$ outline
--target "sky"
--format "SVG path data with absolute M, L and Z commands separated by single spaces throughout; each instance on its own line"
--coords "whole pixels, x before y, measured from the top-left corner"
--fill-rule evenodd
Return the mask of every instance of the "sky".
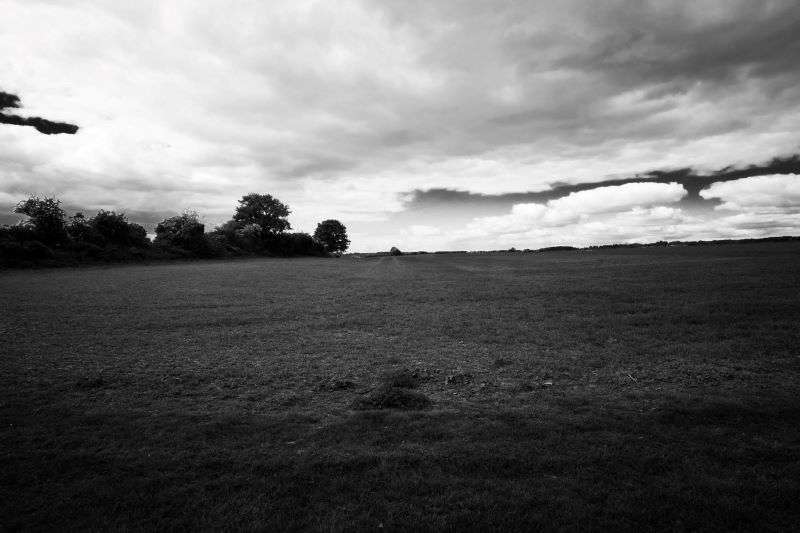
M 238 198 L 250 192 L 269 193 L 290 206 L 293 230 L 312 233 L 319 221 L 335 217 L 347 226 L 353 251 L 402 250 L 475 250 L 658 241 L 800 235 L 800 165 L 771 165 L 772 160 L 800 153 L 800 7 L 795 0 L 581 1 L 234 1 L 0 0 L 0 90 L 20 96 L 22 113 L 80 125 L 77 135 L 42 135 L 32 128 L 0 124 L 0 223 L 14 222 L 13 205 L 32 194 L 57 196 L 69 211 L 117 210 L 149 228 L 162 219 L 187 210 L 198 212 L 209 230 L 231 217 Z

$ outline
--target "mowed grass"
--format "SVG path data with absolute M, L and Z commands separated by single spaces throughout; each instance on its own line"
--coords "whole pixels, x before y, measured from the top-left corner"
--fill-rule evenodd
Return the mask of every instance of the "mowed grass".
M 355 259 L 265 259 L 0 273 L 0 529 L 265 529 L 361 530 L 700 529 L 791 530 L 800 520 L 800 247 L 791 242 L 508 255 L 433 255 Z M 423 409 L 369 409 L 385 382 L 431 402 Z

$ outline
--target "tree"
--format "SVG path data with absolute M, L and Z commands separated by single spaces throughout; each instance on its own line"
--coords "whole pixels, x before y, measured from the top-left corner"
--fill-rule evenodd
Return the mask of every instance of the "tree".
M 332 253 L 343 252 L 348 248 L 350 241 L 347 235 L 346 228 L 342 223 L 334 219 L 327 219 L 318 224 L 313 237 L 323 243 L 327 252 Z
M 34 196 L 27 200 L 19 203 L 15 208 L 16 213 L 27 215 L 30 218 L 29 223 L 33 228 L 36 233 L 37 238 L 43 242 L 50 244 L 63 242 L 67 239 L 67 235 L 64 211 L 60 207 L 61 201 L 53 198 L 41 198 Z
M 171 217 L 164 220 L 157 225 L 155 243 L 164 243 L 198 253 L 206 253 L 208 250 L 208 245 L 205 238 L 205 226 L 200 222 L 197 214 L 193 212 L 187 212 L 181 215 Z
M 252 224 L 258 224 L 264 233 L 275 234 L 291 229 L 290 223 L 286 219 L 290 213 L 288 207 L 268 194 L 251 193 L 242 197 L 236 209 L 233 219 L 241 227 Z
M 147 240 L 146 231 L 143 227 L 137 224 L 128 222 L 124 214 L 101 210 L 89 221 L 91 225 L 108 243 L 121 246 L 146 247 L 149 241 Z

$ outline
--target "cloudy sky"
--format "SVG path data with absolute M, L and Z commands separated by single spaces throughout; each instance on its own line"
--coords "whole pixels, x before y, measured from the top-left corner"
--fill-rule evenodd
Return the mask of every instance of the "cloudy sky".
M 313 232 L 318 220 L 337 217 L 350 229 L 353 250 L 535 248 L 553 245 L 800 234 L 800 163 L 769 165 L 771 159 L 800 153 L 800 11 L 796 0 L 624 1 L 327 1 L 140 1 L 0 0 L 0 90 L 20 95 L 24 113 L 80 125 L 77 135 L 44 136 L 32 128 L 0 125 L 0 222 L 10 222 L 12 205 L 31 194 L 57 195 L 69 209 L 126 211 L 131 219 L 147 225 L 184 210 L 199 211 L 209 228 L 231 217 L 237 199 L 248 192 L 268 192 L 290 205 L 294 230 Z

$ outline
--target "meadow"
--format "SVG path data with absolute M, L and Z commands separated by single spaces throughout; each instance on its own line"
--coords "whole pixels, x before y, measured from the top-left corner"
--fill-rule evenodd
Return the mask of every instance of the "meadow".
M 459 254 L 361 258 L 246 259 L 0 272 L 0 530 L 217 529 L 310 530 L 792 530 L 800 517 L 800 242 L 485 255 Z

